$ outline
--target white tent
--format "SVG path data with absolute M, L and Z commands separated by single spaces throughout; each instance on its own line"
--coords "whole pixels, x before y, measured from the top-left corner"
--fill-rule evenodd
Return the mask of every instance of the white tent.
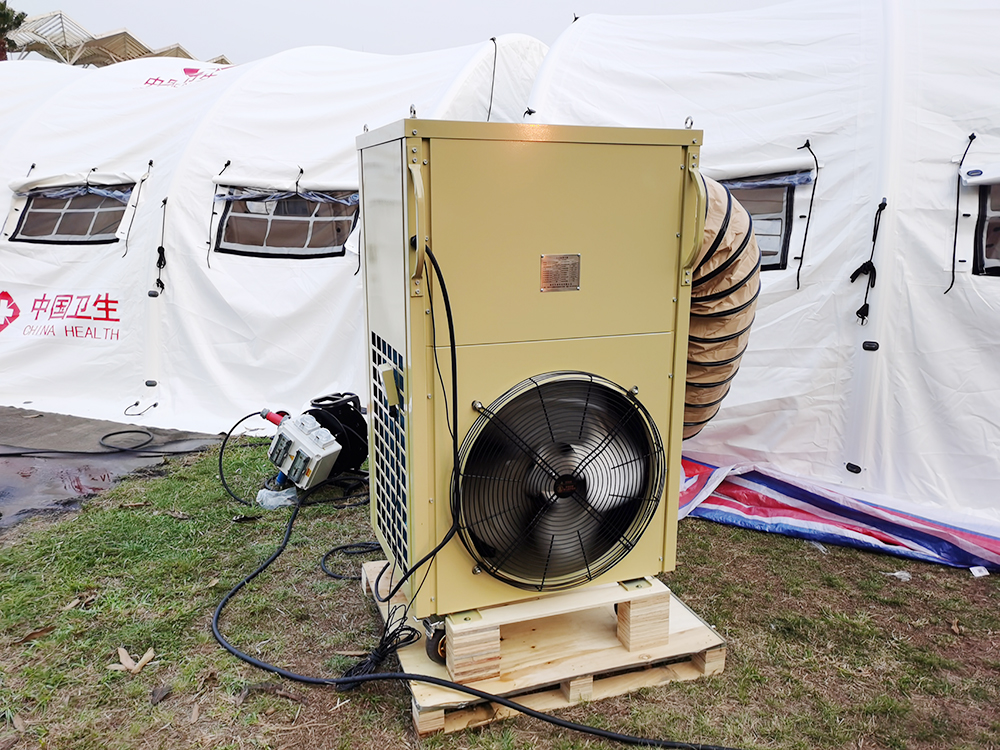
M 197 430 L 224 431 L 247 412 L 263 408 L 301 410 L 311 398 L 338 391 L 365 392 L 364 319 L 358 257 L 342 239 L 351 226 L 358 180 L 355 137 L 363 131 L 408 116 L 412 104 L 420 117 L 504 121 L 521 119 L 533 76 L 547 48 L 529 36 L 511 35 L 470 47 L 404 56 L 373 55 L 330 48 L 300 48 L 242 66 L 226 67 L 169 58 L 142 59 L 90 71 L 43 63 L 11 62 L 0 65 L 0 209 L 6 218 L 0 243 L 0 403 L 78 415 Z M 292 229 L 309 233 L 307 242 L 271 248 L 280 206 L 313 213 Z M 84 240 L 62 228 L 85 217 L 91 223 Z M 265 222 L 271 235 L 250 238 L 253 222 Z M 236 212 L 242 210 L 243 234 L 235 230 Z
M 1000 519 L 1000 349 L 996 334 L 1000 320 L 1000 252 L 989 232 L 1000 225 L 1000 165 L 1000 65 L 993 47 L 978 40 L 996 38 L 1000 23 L 995 4 L 983 1 L 807 0 L 742 11 L 636 18 L 589 16 L 572 25 L 553 45 L 537 76 L 529 103 L 535 123 L 683 127 L 688 117 L 705 133 L 701 164 L 708 175 L 730 181 L 753 204 L 756 188 L 772 190 L 751 212 L 774 269 L 764 270 L 756 324 L 739 374 L 716 419 L 685 450 L 717 465 L 752 464 L 802 485 L 824 485 L 883 504 L 974 526 L 968 515 Z M 875 287 L 866 289 L 872 274 L 851 275 L 872 256 L 876 211 L 886 198 L 874 247 Z M 961 168 L 964 182 L 958 187 L 959 163 L 974 131 L 976 137 Z M 866 322 L 856 314 L 867 299 Z

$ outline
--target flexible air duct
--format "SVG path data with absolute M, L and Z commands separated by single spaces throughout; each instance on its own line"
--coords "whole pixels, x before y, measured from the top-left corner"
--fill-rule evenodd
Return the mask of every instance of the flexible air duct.
M 729 390 L 747 346 L 760 288 L 760 253 L 753 233 L 751 216 L 722 184 L 704 177 L 707 199 L 704 239 L 693 277 L 683 438 L 693 437 L 714 417 Z

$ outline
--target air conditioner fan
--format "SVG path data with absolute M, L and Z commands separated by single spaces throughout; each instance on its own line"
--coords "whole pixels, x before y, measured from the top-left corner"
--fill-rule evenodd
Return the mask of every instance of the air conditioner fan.
M 517 385 L 487 407 L 475 403 L 480 415 L 464 439 L 459 458 L 457 511 L 460 538 L 481 569 L 515 587 L 545 592 L 577 587 L 608 571 L 629 553 L 650 523 L 663 493 L 666 471 L 663 445 L 654 422 L 633 392 L 597 375 L 580 372 L 554 372 L 532 377 Z

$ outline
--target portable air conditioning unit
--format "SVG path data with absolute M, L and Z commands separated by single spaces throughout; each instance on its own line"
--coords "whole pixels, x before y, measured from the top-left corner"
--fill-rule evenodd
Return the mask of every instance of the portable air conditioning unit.
M 418 618 L 488 607 L 598 583 L 634 579 L 674 568 L 691 263 L 701 240 L 704 200 L 697 162 L 702 132 L 446 122 L 409 119 L 359 136 L 364 266 L 370 351 L 370 455 L 372 524 L 397 578 L 441 542 L 457 518 L 459 531 L 403 588 Z M 439 264 L 454 313 L 458 422 L 450 425 L 452 401 L 451 352 L 444 291 L 435 277 L 428 250 Z M 457 472 L 453 455 L 452 428 L 461 444 Z

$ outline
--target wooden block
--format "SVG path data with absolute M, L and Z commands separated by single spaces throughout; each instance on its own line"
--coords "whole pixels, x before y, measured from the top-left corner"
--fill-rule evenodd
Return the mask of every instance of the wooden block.
M 593 685 L 594 681 L 592 676 L 584 676 L 571 680 L 562 682 L 560 687 L 565 698 L 569 703 L 575 703 L 592 700 L 593 692 Z
M 454 627 L 454 618 L 450 616 L 445 619 L 446 645 L 446 663 L 452 680 L 462 683 L 499 677 L 501 654 L 500 631 L 499 625 L 486 624 L 476 629 L 458 629 Z
M 629 652 L 651 648 L 667 644 L 669 640 L 670 626 L 670 603 L 671 595 L 669 590 L 655 595 L 620 603 L 618 607 L 618 624 L 617 635 L 619 640 Z
M 708 650 L 692 655 L 691 660 L 693 665 L 699 670 L 702 675 L 708 675 L 720 673 L 724 671 L 726 655 L 726 648 L 722 647 Z
M 444 730 L 445 726 L 445 713 L 443 709 L 434 709 L 421 711 L 415 700 L 412 700 L 411 704 L 413 723 L 418 736 L 423 737 Z

